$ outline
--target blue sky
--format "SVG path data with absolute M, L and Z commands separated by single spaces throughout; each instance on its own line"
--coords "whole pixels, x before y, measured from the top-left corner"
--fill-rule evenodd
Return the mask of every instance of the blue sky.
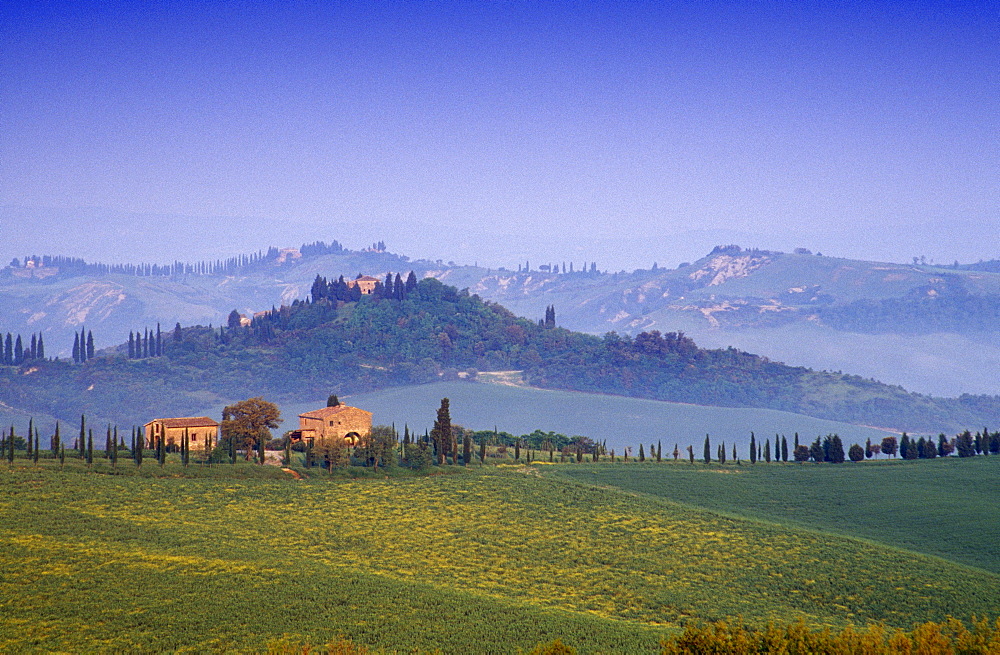
M 781 250 L 803 245 L 826 254 L 901 261 L 920 254 L 944 262 L 1000 257 L 995 238 L 1000 226 L 1000 2 L 838 2 L 672 3 L 412 2 L 366 3 L 289 2 L 278 8 L 262 2 L 34 3 L 0 4 L 0 230 L 0 257 L 49 252 L 107 260 L 216 256 L 321 238 L 359 247 L 379 239 L 410 256 L 504 265 L 523 261 L 586 260 L 614 270 L 693 259 L 719 241 Z

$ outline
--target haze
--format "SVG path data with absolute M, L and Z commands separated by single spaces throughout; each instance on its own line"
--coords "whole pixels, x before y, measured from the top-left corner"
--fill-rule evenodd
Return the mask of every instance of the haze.
M 1000 8 L 996 2 L 750 3 L 284 3 L 25 3 L 0 8 L 0 257 L 52 253 L 105 261 L 200 259 L 320 239 L 360 248 L 378 239 L 408 256 L 492 265 L 574 259 L 614 270 L 693 260 L 718 242 L 787 250 L 800 245 L 832 255 L 902 262 L 919 255 L 949 263 L 997 257 L 1000 91 Z

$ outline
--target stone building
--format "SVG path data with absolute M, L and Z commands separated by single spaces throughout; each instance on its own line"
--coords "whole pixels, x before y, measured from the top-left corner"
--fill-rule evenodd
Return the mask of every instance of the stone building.
M 360 438 L 369 434 L 372 426 L 372 413 L 361 409 L 344 405 L 337 405 L 299 414 L 300 428 L 292 433 L 292 439 L 310 441 L 317 445 L 328 439 L 339 438 L 352 445 L 356 444 Z
M 144 425 L 144 434 L 149 448 L 154 448 L 158 440 L 163 437 L 167 445 L 180 446 L 186 430 L 189 437 L 189 442 L 192 450 L 197 448 L 204 449 L 208 440 L 208 448 L 213 448 L 218 441 L 220 424 L 208 417 L 183 417 L 181 418 L 166 418 L 154 419 Z
M 346 280 L 347 285 L 352 288 L 356 286 L 359 287 L 363 295 L 368 295 L 372 294 L 375 288 L 376 284 L 380 282 L 378 278 L 370 276 L 362 276 L 353 280 Z

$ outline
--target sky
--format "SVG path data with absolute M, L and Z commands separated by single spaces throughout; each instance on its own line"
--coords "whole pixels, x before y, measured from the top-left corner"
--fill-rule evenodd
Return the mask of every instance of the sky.
M 899 262 L 920 255 L 939 262 L 1000 258 L 1000 2 L 438 2 L 0 2 L 0 257 L 51 253 L 105 261 L 203 259 L 321 239 L 359 248 L 378 240 L 411 257 L 510 267 L 522 261 L 597 261 L 602 269 L 620 270 L 691 261 L 721 242 L 786 251 L 799 246 L 832 255 Z

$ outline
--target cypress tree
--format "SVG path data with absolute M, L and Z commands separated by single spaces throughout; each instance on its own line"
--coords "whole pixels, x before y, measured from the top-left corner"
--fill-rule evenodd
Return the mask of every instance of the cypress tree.
M 38 359 L 44 359 L 45 357 L 43 337 L 42 333 L 39 333 L 38 338 L 37 353 L 36 355 Z
M 658 440 L 656 452 L 656 460 L 659 464 L 662 460 L 662 441 Z
M 781 447 L 782 461 L 787 462 L 788 460 L 788 447 L 787 440 L 784 435 L 782 435 L 781 442 Z
M 92 430 L 88 430 L 87 446 L 86 455 L 86 462 L 89 467 L 93 462 L 93 437 Z
M 157 323 L 156 340 L 156 356 L 158 357 L 162 355 L 162 335 L 161 330 L 160 323 Z
M 751 433 L 750 448 L 750 461 L 752 465 L 757 462 L 757 457 L 755 435 L 752 431 Z
M 128 359 L 135 359 L 135 347 L 134 336 L 132 331 L 130 331 L 129 336 L 128 343 L 127 348 L 128 346 Z
M 60 429 L 60 424 L 58 420 L 57 421 L 55 428 L 54 434 L 51 441 L 51 448 L 52 456 L 54 459 L 58 455 L 61 442 Z
M 739 461 L 736 448 L 736 444 L 734 442 L 732 449 L 732 460 L 738 464 L 740 462 Z
M 85 415 L 81 414 L 80 432 L 78 441 L 79 457 L 82 458 L 85 456 L 86 430 L 85 421 Z
M 472 458 L 472 439 L 470 434 L 466 433 L 463 438 L 463 466 L 467 466 Z M 397 275 L 396 279 L 399 285 L 399 289 L 402 289 L 402 282 L 399 276 Z
M 485 464 L 486 450 L 486 438 L 482 438 L 479 445 L 479 455 L 481 464 Z M 551 460 L 551 449 L 550 451 L 550 462 Z
M 111 426 L 109 423 L 107 427 L 105 447 L 104 452 L 105 458 L 110 460 L 112 453 L 112 433 Z
M 138 427 L 136 437 L 136 449 L 134 454 L 137 467 L 141 467 L 144 455 L 144 450 L 146 445 L 142 427 Z
M 642 443 L 640 443 L 639 448 L 639 459 L 640 463 L 645 461 L 645 456 Z
M 7 447 L 8 462 L 12 464 L 14 459 L 15 437 L 15 433 L 13 423 L 10 428 L 10 432 L 7 441 Z
M 704 443 L 704 451 L 703 456 L 705 464 L 710 464 L 711 460 L 710 439 L 707 433 Z
M 59 456 L 60 466 L 63 467 L 65 463 L 65 447 L 60 441 L 59 448 Z
M 189 464 L 190 450 L 190 441 L 189 432 L 188 428 L 185 428 L 182 441 L 182 463 L 186 468 Z
M 72 355 L 74 363 L 80 363 L 80 351 L 79 334 L 74 332 L 74 342 L 72 351 Z M 8 339 L 9 341 L 9 334 Z
M 771 450 L 770 441 L 768 438 L 765 443 L 764 450 L 764 458 L 767 463 L 771 463 Z
M 118 454 L 118 443 L 117 426 L 115 426 L 115 430 L 111 446 L 111 460 L 113 468 L 115 469 L 117 468 Z
M 14 352 L 14 365 L 20 365 L 23 361 L 24 355 L 24 351 L 21 336 L 17 335 L 15 347 Z
M 88 330 L 87 340 L 87 344 L 86 348 L 87 352 L 87 359 L 92 359 L 94 356 L 94 342 L 92 332 Z
M 26 446 L 26 456 L 31 459 L 32 456 L 32 451 L 34 435 L 33 418 L 29 418 L 29 423 L 27 435 Z
M 263 466 L 265 459 L 265 438 L 263 434 L 259 435 L 257 440 L 258 452 L 258 456 L 259 464 Z
M 450 445 L 452 434 L 452 429 L 450 417 L 450 406 L 448 398 L 442 398 L 431 433 L 437 454 L 438 462 L 439 466 L 445 464 L 446 457 L 446 453 Z

